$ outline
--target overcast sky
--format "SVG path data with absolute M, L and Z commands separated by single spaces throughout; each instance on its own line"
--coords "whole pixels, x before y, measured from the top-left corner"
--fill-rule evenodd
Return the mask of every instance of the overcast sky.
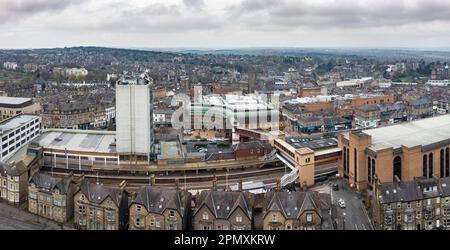
M 402 47 L 419 48 L 450 47 L 450 0 L 0 0 L 0 48 L 28 48 L 78 46 L 145 47 L 149 48 L 188 47 L 223 48 L 280 46 L 293 47 Z

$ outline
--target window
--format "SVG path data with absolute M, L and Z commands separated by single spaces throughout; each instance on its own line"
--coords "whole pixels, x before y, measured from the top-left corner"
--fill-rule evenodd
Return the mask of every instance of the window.
M 421 201 L 417 201 L 417 206 L 418 208 L 421 207 Z
M 428 160 L 427 155 L 424 155 L 423 158 L 423 177 L 428 177 L 427 170 L 427 164 Z
M 272 214 L 272 222 L 277 222 L 278 221 L 277 218 L 277 214 Z
M 446 148 L 445 153 L 445 177 L 449 177 L 450 175 L 450 161 L 449 156 L 450 158 L 449 149 L 450 148 Z
M 155 227 L 159 228 L 160 226 L 160 218 L 156 218 L 155 221 Z
M 401 202 L 397 202 L 397 208 L 401 208 L 402 205 Z
M 446 228 L 450 227 L 450 219 L 446 219 L 444 220 L 443 221 L 443 227 L 447 227 Z
M 429 156 L 429 163 L 428 174 L 428 178 L 431 178 L 433 175 L 433 153 L 430 153 Z
M 79 213 L 81 214 L 85 214 L 86 212 L 85 206 L 81 205 L 79 205 Z
M 175 211 L 174 210 L 170 210 L 169 213 L 169 217 L 173 217 L 171 218 L 175 217 Z
M 413 221 L 413 217 L 412 214 L 408 214 L 406 215 L 405 216 L 405 222 L 412 222 Z
M 393 222 L 393 216 L 391 215 L 386 215 L 385 218 L 385 224 L 392 224 Z
M 401 157 L 398 156 L 394 158 L 393 163 L 393 171 L 394 181 L 396 180 L 395 177 L 396 175 L 401 181 L 402 168 Z
M 203 220 L 209 220 L 209 216 L 208 213 L 204 212 L 202 215 Z
M 357 151 L 355 147 L 354 152 L 354 181 L 356 182 L 358 181 L 357 176 Z
M 440 177 L 443 178 L 445 177 L 445 158 L 444 151 L 442 148 L 440 151 Z
M 241 215 L 237 215 L 236 218 L 236 222 L 238 223 L 242 223 L 242 216 Z
M 29 195 L 30 198 L 33 199 L 37 199 L 37 194 L 34 192 L 30 192 Z
M 155 219 L 153 216 L 150 221 L 150 226 L 153 227 L 155 226 Z
M 140 218 L 136 218 L 135 223 L 137 227 L 141 227 L 140 220 Z
M 343 154 L 343 160 L 344 168 L 344 172 L 347 173 L 347 160 L 346 147 L 344 147 Z
M 401 213 L 398 213 L 397 216 L 397 221 L 401 221 Z
M 409 201 L 407 204 L 407 208 L 410 209 L 411 207 L 411 203 Z
M 310 158 L 306 158 L 305 161 L 306 163 L 310 163 Z
M 136 206 L 136 210 L 137 212 L 141 212 L 142 208 L 141 206 Z
M 369 156 L 367 159 L 367 174 L 368 182 L 371 183 L 372 183 L 372 179 L 371 166 L 371 159 Z
M 312 222 L 313 220 L 313 215 L 310 213 L 308 213 L 306 219 L 307 217 L 307 222 Z
M 388 203 L 387 206 L 387 210 L 391 210 L 392 208 L 391 203 Z

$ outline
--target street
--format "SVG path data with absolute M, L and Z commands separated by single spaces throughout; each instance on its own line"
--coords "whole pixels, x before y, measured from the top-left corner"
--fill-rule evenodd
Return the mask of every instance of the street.
M 312 190 L 317 191 L 321 193 L 327 193 L 331 194 L 331 199 L 333 204 L 337 206 L 337 216 L 344 219 L 344 226 L 345 230 L 371 230 L 372 228 L 367 214 L 363 203 L 361 198 L 359 198 L 357 193 L 353 191 L 345 184 L 340 180 L 335 180 L 331 181 L 328 181 L 319 186 L 312 188 Z M 338 205 L 338 200 L 342 198 L 344 201 L 347 208 L 340 208 Z M 332 191 L 332 185 L 336 182 L 339 186 L 339 191 Z
M 38 216 L 19 209 L 13 206 L 11 206 L 3 202 L 0 202 L 0 230 L 61 230 L 62 228 L 56 223 Z

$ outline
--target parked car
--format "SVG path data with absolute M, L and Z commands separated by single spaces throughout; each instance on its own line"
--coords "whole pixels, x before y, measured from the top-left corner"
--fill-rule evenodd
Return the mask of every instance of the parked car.
M 338 203 L 339 207 L 344 208 L 346 207 L 346 205 L 343 199 L 341 199 L 343 198 L 339 199 Z

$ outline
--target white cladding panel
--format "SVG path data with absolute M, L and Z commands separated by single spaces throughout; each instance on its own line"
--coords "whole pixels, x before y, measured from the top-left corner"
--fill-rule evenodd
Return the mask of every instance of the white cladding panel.
M 116 85 L 116 113 L 117 135 L 117 151 L 120 153 L 128 153 L 147 154 L 150 150 L 150 94 L 149 85 Z

